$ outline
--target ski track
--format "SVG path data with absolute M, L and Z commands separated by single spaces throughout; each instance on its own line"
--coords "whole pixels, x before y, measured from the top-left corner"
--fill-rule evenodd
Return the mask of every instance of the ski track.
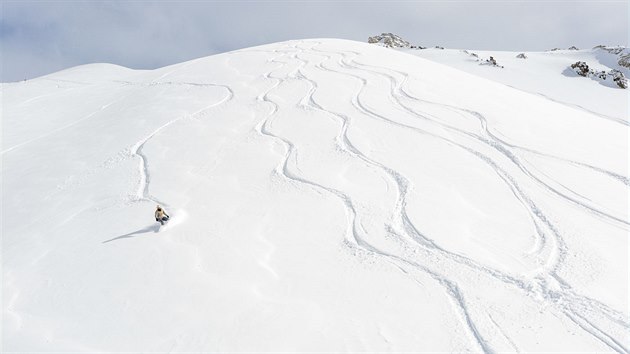
M 557 229 L 541 211 L 533 203 L 529 202 L 528 203 L 537 216 L 546 224 L 556 237 L 557 241 L 561 247 L 561 256 L 558 260 L 556 265 L 548 274 L 553 278 L 563 287 L 567 294 L 559 293 L 546 288 L 545 282 L 542 282 L 543 290 L 546 294 L 545 298 L 552 298 L 559 297 L 571 299 L 573 302 L 569 301 L 568 305 L 564 305 L 566 312 L 575 313 L 574 305 L 580 303 L 585 302 L 599 310 L 608 319 L 626 328 L 629 328 L 628 322 L 624 319 L 623 314 L 617 312 L 609 308 L 605 305 L 594 300 L 579 296 L 573 292 L 568 284 L 557 275 L 557 270 L 560 268 L 562 261 L 566 255 L 566 247 Z M 627 352 L 628 348 L 621 346 L 616 346 L 609 341 L 606 336 L 602 336 L 592 332 L 588 332 L 612 349 L 618 351 L 620 347 L 622 352 Z M 481 114 L 460 108 L 460 109 L 474 114 L 483 119 L 484 130 L 488 132 L 486 121 Z M 508 156 L 521 170 L 526 171 L 520 163 L 515 159 Z M 526 172 L 527 176 L 535 179 L 543 185 L 545 184 L 530 173 Z M 347 57 L 342 53 L 335 53 L 343 57 L 340 60 L 343 66 L 343 58 Z M 497 167 L 495 163 L 488 160 L 487 162 L 491 163 Z M 498 149 L 504 153 L 507 149 Z M 523 192 L 523 196 L 531 201 Z M 511 184 L 518 188 L 515 182 Z M 393 99 L 403 106 L 400 101 Z M 507 178 L 514 180 L 506 174 Z M 475 152 L 476 156 L 480 154 Z M 591 208 L 584 206 L 590 210 Z M 392 80 L 396 80 L 391 77 Z
M 142 151 L 145 145 L 155 136 L 171 125 L 185 118 L 191 118 L 201 114 L 206 111 L 212 108 L 222 104 L 230 100 L 234 97 L 234 91 L 229 87 L 224 85 L 212 84 L 198 84 L 200 85 L 207 86 L 222 87 L 228 92 L 222 99 L 207 106 L 191 114 L 180 116 L 166 123 L 155 130 L 139 141 L 130 148 L 130 155 L 139 158 L 139 169 L 140 179 L 135 200 L 136 202 L 143 201 L 148 201 L 168 207 L 169 204 L 160 200 L 156 197 L 151 195 L 149 190 L 150 180 L 149 165 L 147 156 Z
M 392 85 L 392 90 L 391 95 L 401 108 L 418 118 L 430 120 L 443 127 L 457 133 L 469 136 L 495 149 L 509 159 L 531 179 L 537 182 L 551 192 L 572 203 L 598 215 L 623 224 L 630 225 L 629 221 L 611 215 L 603 211 L 579 201 L 559 191 L 542 180 L 523 165 L 520 160 L 509 148 L 519 148 L 519 147 L 505 142 L 489 131 L 487 124 L 487 120 L 481 113 L 470 110 L 464 108 L 446 105 L 420 99 L 412 96 L 406 92 L 402 88 L 409 75 L 398 72 L 395 73 L 404 75 L 404 79 L 400 82 L 397 82 L 396 78 L 390 75 L 375 71 L 370 72 L 382 75 L 389 79 Z M 467 113 L 480 121 L 483 131 L 489 138 L 468 132 L 450 125 L 442 123 L 434 119 L 429 115 L 416 112 L 400 101 L 400 97 L 396 97 L 397 93 L 408 99 L 437 106 L 445 107 Z M 622 182 L 628 186 L 628 178 L 600 168 L 575 161 L 563 159 L 565 161 L 578 166 L 586 167 Z M 520 148 L 520 149 L 543 156 L 551 156 L 531 149 Z M 349 68 L 359 69 L 355 67 L 342 60 L 342 64 Z M 362 66 L 367 66 L 369 65 L 358 64 Z M 379 68 L 385 70 L 390 70 L 385 68 Z M 570 192 L 577 194 L 575 191 Z
M 378 257 L 382 257 L 400 267 L 400 263 L 422 270 L 443 286 L 457 308 L 457 312 L 461 315 L 464 324 L 474 339 L 475 345 L 482 351 L 488 353 L 494 352 L 488 345 L 486 340 L 482 338 L 469 312 L 462 292 L 456 284 L 435 272 L 417 264 L 393 254 L 382 251 L 370 244 L 362 234 L 360 224 L 357 217 L 358 213 L 352 198 L 343 192 L 320 184 L 297 175 L 291 171 L 288 165 L 291 158 L 298 155 L 294 144 L 288 140 L 273 133 L 269 128 L 273 117 L 279 109 L 279 105 L 269 98 L 269 93 L 290 78 L 276 78 L 271 76 L 273 70 L 263 75 L 267 78 L 275 79 L 275 84 L 259 97 L 262 101 L 270 103 L 272 107 L 270 114 L 256 127 L 261 135 L 267 136 L 279 141 L 285 146 L 286 152 L 284 158 L 276 169 L 277 173 L 292 181 L 298 182 L 329 193 L 341 200 L 346 209 L 348 220 L 347 234 L 352 238 L 345 244 L 353 248 L 358 247 L 363 250 Z M 387 169 L 398 181 L 399 189 L 405 192 L 399 192 L 397 209 L 402 209 L 401 205 L 406 191 L 405 183 L 401 176 L 391 170 Z M 349 153 L 358 156 L 367 163 L 372 161 L 353 148 L 347 148 Z M 344 120 L 341 141 L 350 143 L 345 133 L 347 128 L 347 120 Z M 302 102 L 313 102 L 312 94 L 316 88 L 314 85 Z M 293 78 L 300 78 L 299 67 L 293 71 Z M 302 60 L 302 66 L 307 65 Z M 375 162 L 371 163 L 375 164 L 385 167 Z M 353 146 L 349 143 L 348 147 Z M 318 108 L 317 104 L 314 108 Z
M 451 253 L 439 247 L 431 240 L 420 234 L 409 219 L 404 208 L 408 181 L 396 172 L 371 160 L 357 150 L 351 143 L 346 134 L 349 121 L 348 117 L 326 110 L 313 101 L 312 94 L 317 89 L 316 82 L 309 80 L 312 86 L 310 92 L 302 99 L 302 103 L 335 116 L 343 122 L 338 140 L 342 148 L 348 153 L 376 167 L 380 168 L 396 181 L 399 195 L 395 213 L 399 213 L 407 235 L 420 246 L 434 255 L 440 255 L 446 259 L 482 272 L 501 282 L 514 286 L 530 297 L 541 297 L 543 301 L 551 305 L 561 313 L 572 314 L 565 316 L 584 330 L 584 324 L 577 323 L 575 317 L 583 318 L 588 315 L 605 318 L 626 329 L 630 327 L 622 314 L 595 300 L 576 294 L 567 283 L 556 274 L 566 254 L 566 247 L 557 228 L 550 220 L 517 185 L 514 178 L 489 157 L 462 144 L 451 142 L 473 154 L 492 166 L 500 177 L 507 183 L 521 203 L 526 205 L 535 217 L 536 230 L 541 233 L 541 224 L 554 235 L 557 257 L 552 268 L 546 272 L 546 276 L 541 275 L 533 281 L 483 266 L 463 256 Z M 468 307 L 457 284 L 453 281 L 424 265 L 378 250 L 361 237 L 357 219 L 357 212 L 350 197 L 342 192 L 310 181 L 291 172 L 288 166 L 291 157 L 296 158 L 298 154 L 293 143 L 284 138 L 275 135 L 267 128 L 278 109 L 278 105 L 268 98 L 268 94 L 288 78 L 275 78 L 271 76 L 272 70 L 264 76 L 276 80 L 274 85 L 259 98 L 271 104 L 273 108 L 270 114 L 259 126 L 259 133 L 281 141 L 286 148 L 285 158 L 278 169 L 287 179 L 306 184 L 318 189 L 322 189 L 340 198 L 346 207 L 350 222 L 348 229 L 352 236 L 353 244 L 373 254 L 385 257 L 394 262 L 409 265 L 428 274 L 443 285 L 457 304 L 476 343 L 485 352 L 494 352 L 493 348 L 484 340 L 471 316 Z M 326 68 L 320 63 L 314 66 L 320 69 L 352 76 L 361 81 L 362 87 L 353 99 L 355 108 L 363 113 L 392 124 L 410 129 L 420 133 L 444 139 L 417 128 L 396 122 L 371 111 L 361 104 L 360 94 L 368 84 L 367 80 L 359 76 Z M 620 344 L 603 330 L 593 331 L 585 331 L 616 352 L 628 352 L 627 348 Z M 299 67 L 294 70 L 293 78 L 308 80 Z M 324 53 L 328 60 L 334 55 L 339 55 L 341 67 L 346 54 L 341 53 Z M 561 291 L 555 291 L 546 284 L 552 280 L 560 285 Z M 509 158 L 522 172 L 527 171 L 516 158 Z M 323 51 L 315 50 L 316 44 L 307 50 L 322 53 Z M 352 71 L 363 69 L 349 65 Z M 301 60 L 301 66 L 306 66 L 308 62 Z M 499 153 L 504 150 L 493 146 Z M 399 105 L 404 106 L 399 100 L 394 99 Z M 533 178 L 531 173 L 525 173 L 528 177 Z M 506 335 L 511 345 L 516 346 Z M 512 153 L 502 152 L 510 157 Z M 300 60 L 296 52 L 294 58 Z
M 389 257 L 423 271 L 436 280 L 439 284 L 443 286 L 457 308 L 459 312 L 475 343 L 483 352 L 493 352 L 479 331 L 471 316 L 461 291 L 457 284 L 437 272 L 419 264 L 405 259 L 395 255 L 389 254 L 370 246 L 368 249 L 378 255 Z M 400 238 L 400 234 L 406 234 L 420 244 L 435 249 L 440 249 L 435 243 L 418 232 L 409 219 L 405 210 L 406 202 L 406 197 L 409 185 L 408 181 L 398 173 L 387 167 L 362 155 L 353 147 L 355 153 L 360 154 L 363 159 L 379 167 L 395 181 L 398 191 L 398 201 L 392 215 L 400 215 L 398 224 L 402 226 L 405 230 L 395 230 L 389 225 L 390 230 Z M 359 97 L 367 82 L 362 79 L 362 88 L 354 95 L 353 104 L 358 111 L 370 115 L 371 113 L 364 108 L 360 103 Z M 343 132 L 345 141 L 352 146 L 348 138 L 345 134 L 347 128 L 347 124 Z M 317 67 L 324 70 L 326 69 L 320 63 Z M 338 115 L 338 114 L 328 111 L 328 113 Z
M 560 268 L 562 261 L 566 256 L 566 248 L 555 226 L 550 223 L 545 215 L 528 199 L 528 203 L 537 216 L 546 224 L 556 237 L 561 246 L 561 257 L 557 260 L 557 264 L 549 274 L 553 278 L 558 281 L 559 284 L 566 289 L 570 289 L 569 285 L 557 275 L 557 270 Z M 571 294 L 575 303 L 582 301 L 588 302 L 598 308 L 605 317 L 623 327 L 628 328 L 628 323 L 624 320 L 619 320 L 624 318 L 622 314 L 612 310 L 603 304 L 587 298 L 579 298 L 575 294 Z M 488 130 L 485 118 L 479 113 L 466 110 L 468 112 L 480 117 L 486 132 L 491 135 Z M 592 334 L 610 347 L 616 350 L 614 345 L 607 341 L 605 337 L 599 336 L 592 332 Z M 535 179 L 546 186 L 544 183 L 527 171 L 528 177 Z M 549 294 L 545 297 L 553 296 L 552 297 L 560 296 L 558 294 L 545 290 Z M 509 158 L 518 166 L 523 170 L 522 166 L 514 158 Z M 496 171 L 496 164 L 490 160 L 486 161 L 494 166 Z M 508 183 L 518 188 L 512 179 L 512 183 Z M 542 280 L 541 284 L 546 284 L 546 281 Z M 623 350 L 627 351 L 627 348 L 622 346 Z M 507 178 L 513 179 L 508 174 Z M 612 175 L 606 171 L 603 171 L 607 174 Z M 621 179 L 613 175 L 614 178 Z M 577 162 L 571 161 L 573 163 L 578 164 Z M 478 155 L 478 153 L 470 151 Z M 575 318 L 571 317 L 572 321 Z M 590 166 L 590 168 L 597 169 Z M 586 207 L 590 210 L 592 208 Z M 485 157 L 479 156 L 485 159 Z M 538 225 L 535 227 L 538 229 Z
M 149 190 L 150 180 L 149 165 L 147 156 L 142 151 L 145 145 L 155 136 L 171 125 L 185 118 L 192 118 L 210 109 L 233 99 L 234 95 L 234 91 L 229 86 L 211 83 L 178 82 L 170 81 L 158 81 L 176 72 L 184 69 L 196 63 L 199 59 L 191 61 L 185 65 L 165 73 L 148 83 L 144 82 L 116 81 L 125 85 L 149 86 L 164 85 L 182 85 L 200 87 L 221 87 L 227 91 L 226 96 L 219 100 L 191 114 L 183 115 L 176 118 L 164 124 L 133 145 L 129 150 L 128 155 L 139 158 L 139 172 L 140 178 L 134 202 L 148 201 L 168 207 L 171 205 L 150 194 Z
M 488 313 L 488 318 L 491 322 L 498 330 L 501 334 L 509 343 L 512 348 L 513 353 L 520 353 L 522 352 L 510 337 L 505 332 L 498 324 L 494 319 L 490 313 Z
M 400 223 L 408 230 L 413 227 L 404 208 L 406 204 L 406 196 L 409 189 L 409 182 L 397 172 L 369 158 L 362 153 L 352 144 L 347 136 L 347 130 L 350 123 L 350 117 L 324 109 L 314 101 L 313 94 L 318 87 L 316 82 L 299 73 L 301 78 L 310 82 L 313 89 L 307 94 L 308 100 L 304 99 L 302 103 L 326 113 L 337 117 L 341 120 L 342 128 L 337 139 L 341 144 L 342 149 L 351 155 L 364 161 L 370 165 L 380 170 L 391 178 L 397 186 L 398 194 L 396 205 L 392 215 L 400 215 Z M 420 268 L 443 286 L 457 308 L 459 313 L 479 348 L 488 353 L 493 352 L 481 335 L 470 315 L 461 291 L 457 285 L 443 276 L 424 267 L 395 255 L 379 250 L 368 242 L 355 231 L 352 236 L 358 245 L 378 256 L 383 256 L 394 261 L 393 263 L 406 274 L 409 274 L 401 264 L 409 265 L 415 268 Z M 396 229 L 392 224 L 386 228 L 400 239 L 404 232 Z M 434 247 L 438 247 L 430 240 L 420 236 L 419 242 Z M 349 197 L 338 191 L 332 192 L 345 201 L 350 201 Z M 351 213 L 356 223 L 357 213 L 350 202 L 345 204 L 352 209 Z M 412 234 L 421 235 L 414 228 Z

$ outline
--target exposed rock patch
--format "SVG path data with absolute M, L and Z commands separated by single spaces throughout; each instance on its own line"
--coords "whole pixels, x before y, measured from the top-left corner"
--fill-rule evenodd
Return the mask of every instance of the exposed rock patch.
M 607 83 L 611 83 L 622 89 L 627 89 L 628 85 L 627 79 L 622 72 L 616 69 L 612 69 L 608 72 L 604 71 L 597 71 L 590 68 L 587 63 L 582 61 L 579 61 L 569 66 L 577 75 L 584 77 L 589 77 L 604 84 Z M 611 86 L 610 84 L 605 86 Z
M 368 38 L 368 43 L 375 44 L 379 44 L 389 48 L 410 48 L 411 46 L 409 42 L 404 40 L 399 36 L 392 33 L 383 33 L 379 35 Z
M 482 65 L 487 65 L 500 68 L 504 68 L 504 66 L 498 64 L 496 60 L 493 56 L 491 56 L 487 59 L 486 59 L 479 64 Z

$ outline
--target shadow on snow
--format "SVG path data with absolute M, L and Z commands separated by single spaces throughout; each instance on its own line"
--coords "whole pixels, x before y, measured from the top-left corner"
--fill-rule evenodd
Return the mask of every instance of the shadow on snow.
M 125 238 L 131 238 L 135 236 L 136 235 L 147 233 L 152 231 L 152 232 L 156 233 L 160 230 L 160 225 L 158 224 L 154 224 L 130 233 L 119 236 L 116 237 L 102 242 L 102 243 L 106 243 L 117 240 Z

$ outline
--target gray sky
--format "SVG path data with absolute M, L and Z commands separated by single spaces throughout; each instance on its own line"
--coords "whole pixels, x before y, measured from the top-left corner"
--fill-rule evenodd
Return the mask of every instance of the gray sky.
M 590 48 L 599 44 L 628 46 L 628 1 L 474 1 L 171 1 L 23 1 L 0 0 L 2 22 L 0 26 L 1 61 L 0 81 L 4 82 L 32 78 L 77 65 L 96 62 L 107 62 L 137 69 L 150 69 L 222 52 L 263 44 L 292 39 L 331 37 L 367 41 L 367 37 L 385 32 L 393 32 L 414 44 L 455 48 L 533 51 L 575 45 L 581 48 Z

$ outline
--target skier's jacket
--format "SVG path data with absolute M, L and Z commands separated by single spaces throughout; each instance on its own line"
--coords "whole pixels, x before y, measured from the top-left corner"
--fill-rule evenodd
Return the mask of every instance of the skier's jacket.
M 156 220 L 162 220 L 162 219 L 164 216 L 169 217 L 167 213 L 162 208 L 158 206 L 155 212 L 155 216 Z

